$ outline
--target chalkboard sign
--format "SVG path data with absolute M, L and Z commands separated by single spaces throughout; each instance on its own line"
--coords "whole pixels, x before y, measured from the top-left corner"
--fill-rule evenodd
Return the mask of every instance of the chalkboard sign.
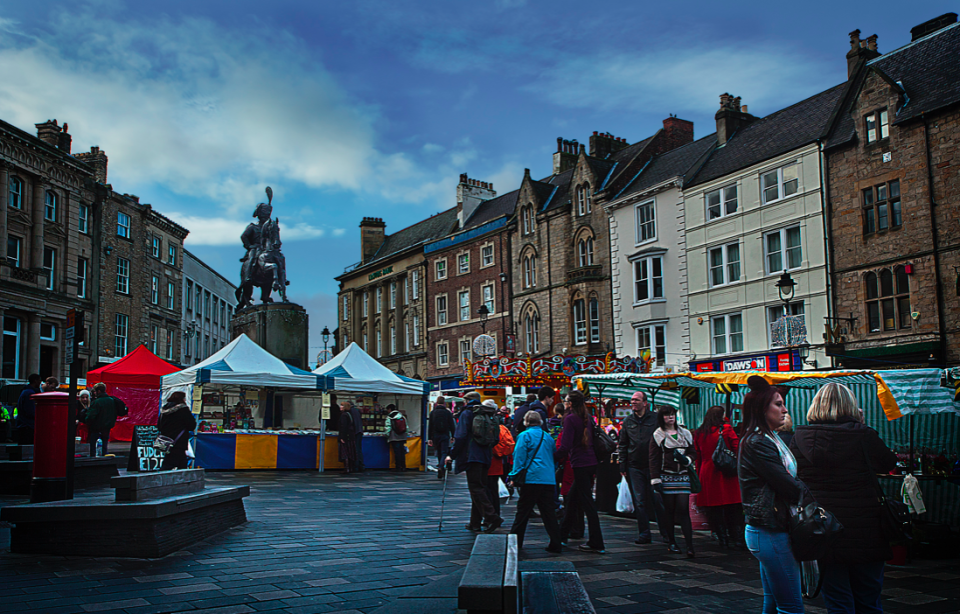
M 131 444 L 127 472 L 140 472 L 159 471 L 164 458 L 164 453 L 152 447 L 160 433 L 158 427 L 154 425 L 135 425 Z

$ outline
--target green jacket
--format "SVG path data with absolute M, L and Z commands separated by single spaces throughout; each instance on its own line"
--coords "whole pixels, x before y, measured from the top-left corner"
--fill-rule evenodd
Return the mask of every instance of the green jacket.
M 87 412 L 85 422 L 89 430 L 97 432 L 103 432 L 112 428 L 116 424 L 117 416 L 114 400 L 108 396 L 103 396 L 94 400 Z

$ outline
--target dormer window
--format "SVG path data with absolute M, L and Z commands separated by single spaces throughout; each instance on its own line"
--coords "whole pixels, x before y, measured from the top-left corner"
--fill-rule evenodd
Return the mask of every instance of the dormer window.
M 522 212 L 522 235 L 528 235 L 533 233 L 534 215 L 533 206 L 526 206 Z
M 589 194 L 589 185 L 582 185 L 577 188 L 576 194 L 577 204 L 577 216 L 583 216 L 591 213 L 591 206 Z
M 881 110 L 868 114 L 865 118 L 866 143 L 872 143 L 889 137 L 889 132 L 888 115 L 887 110 Z

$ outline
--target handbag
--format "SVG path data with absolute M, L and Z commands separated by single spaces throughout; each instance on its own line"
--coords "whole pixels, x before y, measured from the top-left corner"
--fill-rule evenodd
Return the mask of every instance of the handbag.
M 712 460 L 716 468 L 724 475 L 730 477 L 736 477 L 738 474 L 738 466 L 736 455 L 726 447 L 721 427 L 716 447 L 712 455 Z
M 592 439 L 594 451 L 597 458 L 598 462 L 606 462 L 617 448 L 617 444 L 609 434 L 601 428 L 599 428 L 595 422 L 592 422 L 593 433 Z
M 833 514 L 819 506 L 808 490 L 804 490 L 801 494 L 797 504 L 788 507 L 788 529 L 793 555 L 796 560 L 801 562 L 820 559 L 826 554 L 832 541 L 843 532 L 843 527 Z
M 887 498 L 883 492 L 866 450 L 861 442 L 861 448 L 868 468 L 873 476 L 880 508 L 881 531 L 887 540 L 893 542 L 901 542 L 912 539 L 912 531 L 911 520 L 908 506 L 900 500 Z
M 683 467 L 689 477 L 691 493 L 696 494 L 702 491 L 702 485 L 693 462 L 681 452 L 679 448 L 674 448 L 673 451 L 674 459 L 680 467 Z M 684 461 L 689 463 L 684 467 Z
M 162 435 L 158 436 L 153 445 L 154 448 L 160 452 L 164 453 L 168 453 L 179 439 L 186 431 L 181 431 L 175 439 L 170 438 Z
M 524 468 L 518 471 L 510 477 L 510 481 L 517 487 L 521 487 L 525 485 L 526 475 L 529 468 L 536 457 L 545 437 L 545 433 L 541 430 L 541 438 L 536 447 L 534 452 Z

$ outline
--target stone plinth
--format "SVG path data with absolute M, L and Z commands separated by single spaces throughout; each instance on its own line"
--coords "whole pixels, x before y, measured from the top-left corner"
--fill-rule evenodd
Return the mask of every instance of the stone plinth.
M 243 333 L 270 353 L 291 365 L 309 371 L 308 358 L 308 315 L 302 306 L 290 303 L 271 303 L 251 306 L 237 311 L 231 321 L 231 337 L 235 338 Z

